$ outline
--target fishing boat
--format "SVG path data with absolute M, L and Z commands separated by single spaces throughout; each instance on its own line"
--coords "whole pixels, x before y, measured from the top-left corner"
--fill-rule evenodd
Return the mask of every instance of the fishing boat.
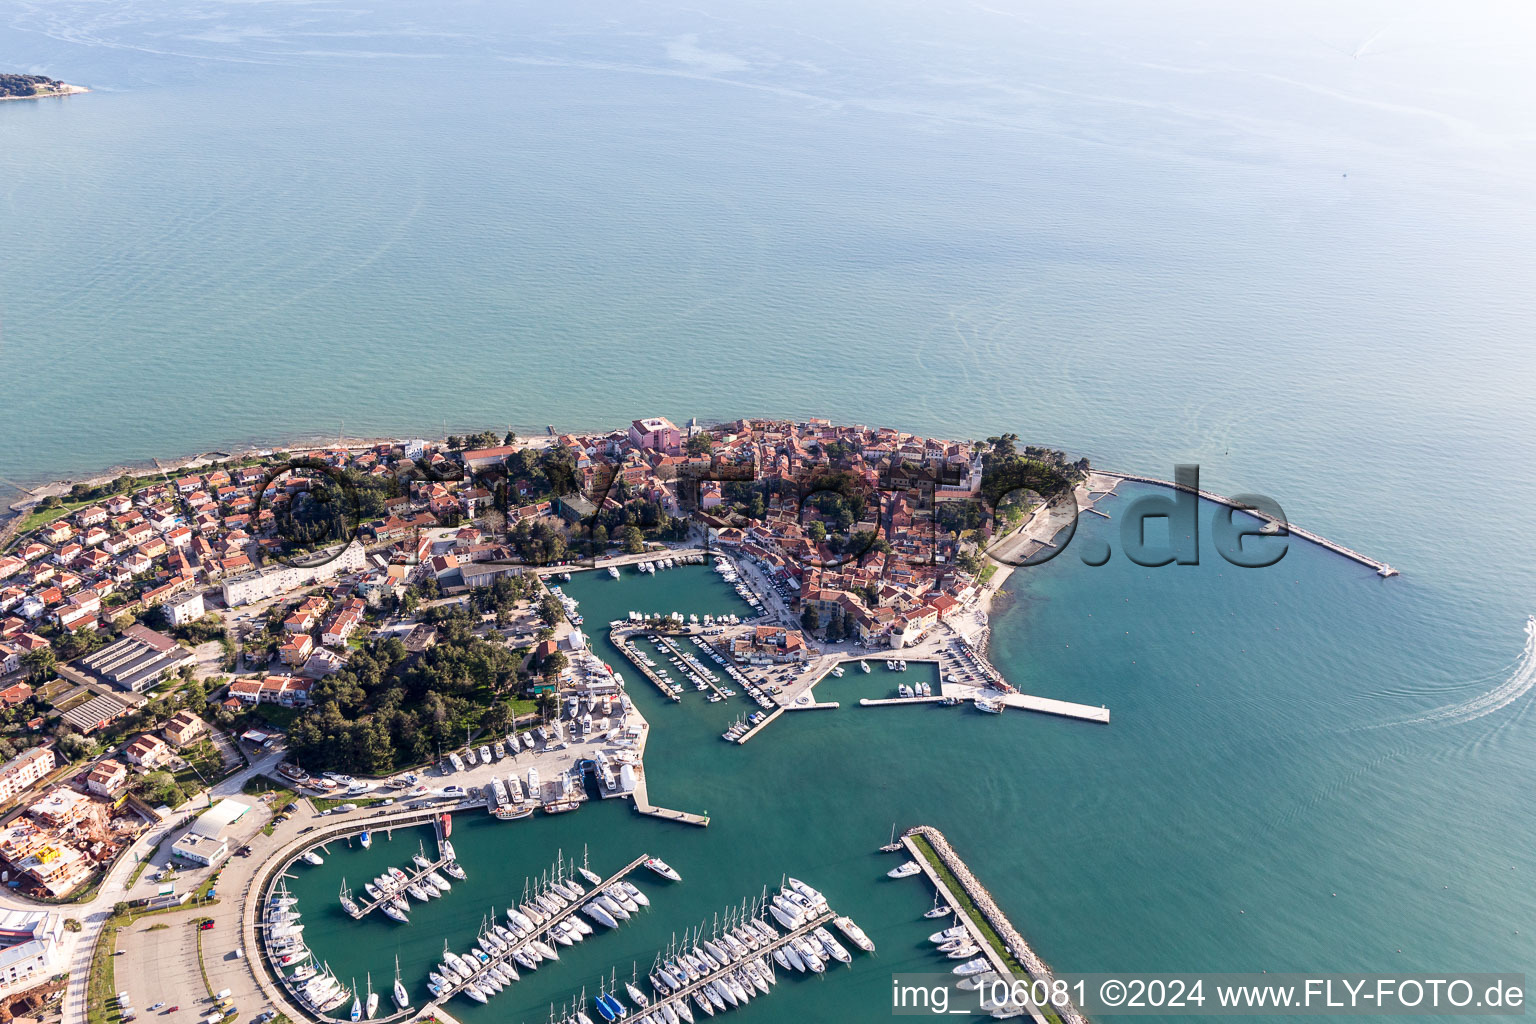
M 644 860 L 644 866 L 653 872 L 672 881 L 680 881 L 681 877 L 679 873 L 659 858 L 651 857 Z
M 977 710 L 991 714 L 1001 714 L 1006 706 L 1001 698 L 984 698 L 978 697 L 973 702 Z
M 921 868 L 917 862 L 909 860 L 903 864 L 887 872 L 887 876 L 891 878 L 902 878 L 909 877 L 920 872 Z

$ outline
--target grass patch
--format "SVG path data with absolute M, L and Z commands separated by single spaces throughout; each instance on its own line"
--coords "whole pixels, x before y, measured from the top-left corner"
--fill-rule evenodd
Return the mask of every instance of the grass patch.
M 349 803 L 361 807 L 377 805 L 388 797 L 350 797 L 342 796 L 340 797 L 311 797 L 310 801 L 317 811 L 331 809 Z
M 933 869 L 959 904 L 957 908 L 966 914 L 976 926 L 988 943 L 999 955 L 1009 970 L 1018 976 L 1033 977 L 1009 952 L 1002 939 L 991 926 L 980 910 L 966 893 L 960 882 L 948 869 L 926 838 L 919 833 L 909 837 L 923 857 Z M 1050 1024 L 1063 1024 L 1055 1010 L 1047 1004 L 1042 1004 L 1039 1008 L 1042 1014 Z
M 197 952 L 200 972 L 207 996 L 211 999 L 214 993 L 207 973 L 203 955 L 203 930 L 198 926 L 196 940 Z M 200 922 L 193 922 L 199 925 Z
M 40 527 L 93 504 L 94 500 L 84 500 L 76 502 L 65 501 L 60 507 L 46 509 L 39 507 L 22 519 L 17 529 L 16 536 L 19 539 Z
M 87 988 L 86 1024 L 113 1024 L 121 1020 L 122 1012 L 114 1002 L 116 993 L 115 972 L 115 954 L 119 932 L 140 918 L 178 912 L 194 908 L 188 905 L 109 916 L 99 934 L 93 951 Z M 152 930 L 169 926 L 157 923 Z M 201 932 L 199 932 L 199 949 L 201 945 Z

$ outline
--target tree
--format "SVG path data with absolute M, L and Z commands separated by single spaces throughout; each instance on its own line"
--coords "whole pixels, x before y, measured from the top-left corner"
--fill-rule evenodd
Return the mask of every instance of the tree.
M 820 625 L 818 612 L 814 605 L 807 605 L 803 611 L 801 617 L 801 624 L 804 630 L 808 632 L 814 632 Z
M 624 549 L 627 553 L 634 554 L 642 553 L 645 549 L 644 544 L 644 536 L 639 527 L 632 524 L 625 527 L 620 531 L 620 535 Z
M 34 682 L 42 682 L 47 680 L 54 672 L 57 662 L 57 656 L 50 646 L 28 652 L 22 659 L 22 664 L 29 669 L 29 678 Z
M 701 457 L 711 454 L 714 444 L 714 439 L 712 435 L 706 432 L 702 432 L 689 437 L 684 447 L 689 455 L 695 457 Z
M 811 542 L 820 545 L 826 538 L 827 532 L 824 524 L 819 520 L 815 520 L 810 523 L 807 531 L 807 535 Z
M 564 652 L 556 651 L 544 659 L 542 670 L 546 678 L 555 678 L 568 667 L 568 657 Z
M 503 445 L 510 446 L 516 442 L 518 436 L 510 429 L 506 431 L 503 440 Z

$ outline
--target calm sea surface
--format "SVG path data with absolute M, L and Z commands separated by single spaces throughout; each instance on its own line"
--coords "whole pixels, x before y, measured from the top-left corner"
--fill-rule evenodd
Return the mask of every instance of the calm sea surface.
M 1536 609 L 1533 384 L 1536 380 L 1536 128 L 1529 11 L 1311 4 L 1264 12 L 1093 4 L 1060 11 L 1005 5 L 529 6 L 202 2 L 94 4 L 65 0 L 0 6 L 0 65 L 92 86 L 88 96 L 0 105 L 0 484 L 12 486 L 241 443 L 300 437 L 619 425 L 634 416 L 820 415 L 965 437 L 1013 431 L 1120 468 L 1169 476 L 1174 462 L 1200 462 L 1208 488 L 1271 494 L 1295 520 L 1402 568 L 1390 582 L 1300 542 L 1276 568 L 1136 567 L 1119 555 L 1119 521 L 1089 517 L 1062 558 L 1014 578 L 992 642 L 1006 675 L 1039 693 L 1111 706 L 1113 725 L 853 705 L 884 671 L 826 683 L 854 694 L 839 711 L 790 716 L 742 749 L 717 738 L 738 708 L 636 694 L 655 724 L 650 788 L 656 801 L 713 814 L 709 830 L 676 829 L 610 805 L 512 826 L 463 818 L 455 837 L 476 885 L 416 913 L 409 928 L 321 921 L 344 874 L 355 884 L 415 848 L 409 836 L 338 856 L 299 880 L 316 944 L 340 974 L 388 979 L 396 952 L 416 985 L 448 936 L 461 949 L 492 902 L 502 909 L 563 847 L 605 871 L 648 849 L 684 870 L 643 922 L 589 944 L 465 1020 L 538 1020 L 607 968 L 648 961 L 667 937 L 789 873 L 818 883 L 880 943 L 880 958 L 779 992 L 743 1012 L 768 1020 L 883 1018 L 889 970 L 925 965 L 922 884 L 887 882 L 877 855 L 893 821 L 942 826 L 1049 960 L 1070 970 L 1522 970 L 1533 963 L 1536 746 L 1524 621 Z M 594 624 L 632 609 L 706 612 L 723 599 L 682 570 L 653 580 L 582 578 L 570 584 Z M 1117 552 L 1105 568 L 1086 568 L 1077 545 L 1102 538 Z

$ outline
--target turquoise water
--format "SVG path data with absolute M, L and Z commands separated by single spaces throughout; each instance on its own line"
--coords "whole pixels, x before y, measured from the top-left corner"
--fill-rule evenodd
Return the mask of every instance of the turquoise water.
M 1108 727 L 1009 711 L 1000 717 L 940 706 L 858 708 L 856 700 L 892 689 L 884 666 L 818 684 L 817 698 L 843 700 L 843 708 L 786 715 L 745 746 L 727 746 L 717 735 L 748 703 L 709 704 L 691 690 L 675 705 L 644 684 L 629 689 L 653 725 L 646 764 L 653 801 L 713 816 L 704 831 L 641 818 L 614 801 L 585 806 L 579 813 L 506 824 L 476 814 L 456 818 L 455 841 L 476 892 L 417 910 L 406 929 L 383 920 L 354 924 L 331 909 L 340 874 L 361 878 L 409 855 L 405 840 L 335 857 L 294 882 L 307 907 L 324 905 L 334 924 L 309 927 L 308 938 L 342 976 L 387 968 L 398 951 L 409 978 L 423 979 L 446 934 L 458 949 L 470 943 L 486 904 L 504 907 L 556 854 L 590 847 L 595 869 L 606 872 L 644 851 L 663 856 L 685 874 L 681 886 L 639 878 L 655 905 L 637 922 L 588 942 L 482 1007 L 456 999 L 451 1011 L 468 1021 L 537 1020 L 611 967 L 645 966 L 672 935 L 788 874 L 808 879 L 868 929 L 880 952 L 820 981 L 794 980 L 748 1011 L 768 1021 L 883 1018 L 891 970 L 929 970 L 926 884 L 883 878 L 893 859 L 875 852 L 893 824 L 939 824 L 1046 958 L 1067 969 L 1210 970 L 1432 970 L 1451 964 L 1528 964 L 1532 953 L 1525 825 L 1508 816 L 1509 792 L 1486 778 L 1526 779 L 1530 770 L 1527 706 L 1455 726 L 1393 725 L 1443 704 L 1448 689 L 1470 699 L 1480 688 L 1419 677 L 1425 597 L 1309 545 L 1295 545 L 1276 572 L 1236 571 L 1224 564 L 1151 571 L 1113 560 L 1097 577 L 1064 561 L 1049 564 L 999 622 L 995 649 L 1007 675 L 1035 693 L 1110 705 L 1115 719 Z M 677 607 L 709 571 L 693 567 L 646 579 L 583 573 L 565 587 L 580 602 L 599 655 L 615 658 L 599 624 L 639 603 Z M 1115 525 L 1090 516 L 1081 539 L 1117 540 Z M 1326 650 L 1297 636 L 1348 635 L 1353 642 Z M 724 610 L 706 597 L 699 611 Z
M 787 716 L 743 748 L 717 735 L 746 705 L 670 704 L 635 686 L 656 726 L 650 779 L 655 800 L 714 815 L 708 831 L 675 828 L 605 805 L 544 822 L 460 824 L 474 879 L 521 876 L 587 841 L 604 868 L 651 848 L 688 873 L 642 926 L 603 937 L 564 974 L 463 1013 L 543 1021 L 551 1000 L 787 871 L 820 884 L 881 943 L 880 957 L 818 984 L 790 985 L 743 1013 L 822 1019 L 883 1017 L 886 972 L 919 961 L 921 885 L 883 883 L 878 847 L 894 821 L 942 826 L 1049 960 L 1066 969 L 1519 969 L 1532 961 L 1533 733 L 1521 628 L 1536 604 L 1532 557 L 1536 274 L 1529 13 L 1517 5 L 1391 12 L 1361 2 L 1254 11 L 1066 5 L 1064 9 L 741 5 L 710 13 L 664 5 L 488 10 L 484 5 L 153 4 L 22 1 L 0 9 L 0 65 L 83 82 L 97 91 L 60 102 L 0 103 L 0 486 L 214 447 L 326 434 L 437 434 L 470 427 L 614 426 L 633 416 L 821 415 L 966 437 L 1011 430 L 1118 468 L 1169 476 L 1174 462 L 1200 462 L 1207 488 L 1271 494 L 1296 521 L 1402 568 L 1390 582 L 1299 542 L 1275 569 L 1085 567 L 1078 544 L 1119 541 L 1118 522 L 1088 517 L 1065 556 L 1010 581 L 1011 603 L 994 617 L 993 655 L 1008 676 L 1038 693 L 1111 706 L 1111 726 L 927 708 L 836 710 Z M 368 922 L 381 945 L 335 942 L 336 970 L 387 974 L 395 941 L 415 979 L 447 928 L 461 947 L 493 891 L 399 930 Z M 627 612 L 647 586 L 656 610 L 694 611 L 667 574 L 650 581 L 573 580 L 592 622 Z M 330 901 L 347 856 L 299 881 Z

